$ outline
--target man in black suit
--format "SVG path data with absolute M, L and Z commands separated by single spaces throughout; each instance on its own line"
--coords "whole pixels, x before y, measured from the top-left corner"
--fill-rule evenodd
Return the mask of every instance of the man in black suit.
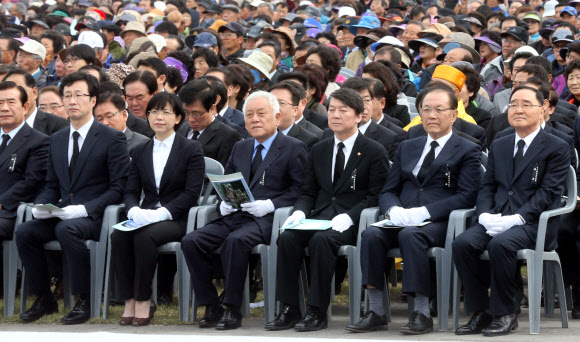
M 323 130 L 328 128 L 328 120 L 326 116 L 320 114 L 313 111 L 308 108 L 304 108 L 303 113 L 303 117 L 309 122 L 315 125 L 319 128 Z M 278 80 L 279 82 L 286 81 L 291 81 L 300 84 L 305 91 L 309 86 L 308 77 L 301 72 L 295 71 L 294 72 L 286 73 L 279 76 Z
M 94 115 L 97 121 L 101 123 L 124 133 L 127 140 L 128 150 L 129 154 L 132 155 L 133 150 L 138 146 L 150 140 L 148 137 L 133 131 L 127 127 L 128 114 L 125 105 L 125 101 L 120 95 L 111 93 L 100 94 L 94 109 Z
M 25 118 L 29 105 L 26 91 L 14 82 L 1 82 L 0 87 L 0 134 L 2 141 L 0 148 L 0 240 L 12 240 L 17 209 L 21 202 L 28 202 L 32 201 L 44 183 L 48 153 L 49 137 L 29 127 L 25 122 Z
M 227 89 L 224 83 L 218 78 L 210 75 L 207 75 L 200 78 L 201 79 L 205 79 L 212 87 L 216 91 L 217 95 L 217 99 L 215 104 L 218 115 L 216 115 L 216 119 L 231 127 L 237 131 L 242 137 L 246 136 L 248 132 L 246 130 L 245 125 L 240 125 L 230 120 L 231 116 L 228 119 L 225 115 L 225 111 L 229 108 L 233 110 L 233 108 L 227 107 L 228 99 L 227 94 Z M 242 116 L 243 119 L 243 113 Z
M 569 146 L 562 140 L 544 131 L 540 125 L 547 106 L 541 92 L 534 88 L 520 85 L 512 91 L 509 104 L 508 116 L 515 133 L 496 140 L 491 144 L 485 177 L 476 204 L 478 222 L 456 238 L 453 243 L 453 254 L 456 267 L 463 284 L 466 310 L 474 315 L 467 324 L 456 331 L 457 335 L 478 334 L 482 332 L 486 336 L 506 335 L 518 326 L 516 313 L 519 306 L 516 294 L 518 290 L 516 278 L 518 249 L 535 248 L 539 217 L 543 211 L 558 208 L 571 158 Z M 546 235 L 545 250 L 553 250 L 556 246 L 557 229 L 548 229 Z M 490 263 L 480 260 L 480 254 L 487 249 L 489 253 Z M 540 297 L 531 299 L 539 303 Z
M 300 100 L 305 94 L 304 89 L 297 83 L 288 81 L 284 81 L 270 87 L 268 91 L 274 95 L 278 100 L 280 107 L 281 119 L 278 128 L 281 133 L 299 140 L 305 143 L 309 152 L 313 145 L 319 141 L 318 137 L 299 126 L 295 124 L 295 118 L 297 114 Z
M 330 127 L 335 133 L 334 137 L 321 141 L 312 148 L 305 183 L 297 200 L 294 204 L 294 213 L 285 221 L 284 226 L 299 223 L 306 218 L 330 221 L 331 230 L 286 230 L 278 237 L 278 245 L 276 283 L 276 299 L 282 303 L 283 307 L 274 320 L 265 325 L 266 330 L 281 330 L 293 328 L 299 331 L 313 331 L 327 328 L 326 312 L 330 301 L 330 290 L 338 250 L 342 245 L 356 245 L 359 218 L 363 209 L 377 205 L 378 193 L 389 172 L 388 155 L 383 146 L 361 134 L 358 130 L 358 125 L 365 110 L 362 99 L 358 93 L 351 89 L 338 89 L 331 94 L 328 114 Z M 305 253 L 305 247 L 308 247 L 310 255 L 310 276 L 308 296 L 308 307 L 304 318 L 300 315 L 298 280 Z
M 51 292 L 46 259 L 44 255 L 43 244 L 58 239 L 66 261 L 72 293 L 81 296 L 72 311 L 63 317 L 61 321 L 66 324 L 77 324 L 86 322 L 90 316 L 90 290 L 91 268 L 89 252 L 85 245 L 85 240 L 99 240 L 103 213 L 107 206 L 121 201 L 127 180 L 129 165 L 129 158 L 126 139 L 123 133 L 99 123 L 93 118 L 93 109 L 98 98 L 98 81 L 93 75 L 77 72 L 63 78 L 60 87 L 60 92 L 71 122 L 70 128 L 58 132 L 51 137 L 47 170 L 46 184 L 33 202 L 37 204 L 55 204 L 64 210 L 51 212 L 33 208 L 32 212 L 35 218 L 20 225 L 16 229 L 15 236 L 22 264 L 27 271 L 27 286 L 29 293 L 37 294 L 37 299 L 30 309 L 19 316 L 25 322 L 34 321 L 45 315 L 58 311 L 58 305 Z
M 182 125 L 178 133 L 189 139 L 197 140 L 201 144 L 204 151 L 204 156 L 214 159 L 221 163 L 222 165 L 226 165 L 232 150 L 235 143 L 242 139 L 240 134 L 232 128 L 216 119 L 217 111 L 216 107 L 217 95 L 216 90 L 204 79 L 199 79 L 189 83 L 180 90 L 179 95 L 186 111 L 186 118 L 188 125 Z
M 206 306 L 204 317 L 199 322 L 200 328 L 216 327 L 221 330 L 240 328 L 242 318 L 240 310 L 249 261 L 249 254 L 253 246 L 262 243 L 270 243 L 274 209 L 291 205 L 297 197 L 303 182 L 307 160 L 306 146 L 302 142 L 279 133 L 276 128 L 280 120 L 280 112 L 277 98 L 267 92 L 259 91 L 249 96 L 244 105 L 244 110 L 248 132 L 252 137 L 235 144 L 225 170 L 226 174 L 241 172 L 255 200 L 254 202 L 241 204 L 241 209 L 236 209 L 224 202 L 219 202 L 218 209 L 222 217 L 184 237 L 181 244 L 191 275 L 192 285 L 195 295 L 195 306 Z M 219 302 L 217 291 L 212 283 L 213 264 L 211 252 L 220 247 L 223 270 L 226 277 L 225 284 L 224 309 Z
M 221 98 L 220 103 L 221 105 L 222 100 L 226 100 L 224 107 L 220 111 L 220 115 L 224 118 L 241 127 L 245 127 L 245 121 L 244 116 L 242 112 L 230 106 L 227 101 L 232 94 L 233 85 L 229 71 L 223 69 L 213 68 L 206 73 L 207 76 L 213 76 L 221 80 L 225 87 L 227 91 L 226 96 Z
M 4 81 L 11 81 L 24 88 L 27 93 L 30 105 L 26 114 L 26 121 L 29 126 L 42 133 L 49 136 L 58 131 L 64 128 L 68 125 L 67 120 L 61 117 L 38 110 L 36 102 L 38 95 L 38 90 L 33 76 L 26 72 L 20 69 L 16 69 L 11 71 L 5 76 Z
M 392 169 L 379 197 L 380 210 L 396 225 L 405 226 L 401 229 L 387 229 L 370 226 L 362 233 L 361 264 L 363 276 L 363 285 L 367 288 L 369 296 L 369 309 L 359 323 L 347 326 L 347 330 L 358 332 L 372 331 L 387 325 L 382 301 L 384 288 L 385 260 L 386 253 L 392 248 L 399 247 L 405 264 L 403 282 L 403 292 L 415 298 L 415 307 L 408 324 L 399 330 L 405 334 L 420 334 L 432 331 L 433 325 L 429 307 L 429 299 L 436 291 L 431 288 L 429 258 L 427 252 L 430 247 L 444 247 L 450 212 L 456 209 L 471 208 L 475 204 L 481 172 L 480 167 L 481 151 L 479 146 L 458 136 L 452 129 L 457 113 L 457 100 L 450 87 L 440 85 L 425 89 L 421 108 L 422 124 L 428 133 L 428 137 L 421 137 L 402 142 L 394 160 Z M 427 225 L 419 226 L 424 221 L 430 221 Z
M 372 117 L 375 122 L 380 125 L 396 133 L 399 137 L 401 141 L 407 139 L 407 132 L 400 126 L 402 125 L 399 120 L 395 119 L 384 114 L 384 109 L 386 104 L 384 84 L 380 80 L 376 79 L 369 79 L 372 85 L 371 90 L 373 98 L 373 106 Z

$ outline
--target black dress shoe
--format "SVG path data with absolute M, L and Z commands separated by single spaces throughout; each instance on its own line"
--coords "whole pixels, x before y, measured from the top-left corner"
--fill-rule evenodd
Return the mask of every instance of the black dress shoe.
M 265 329 L 271 331 L 284 330 L 292 328 L 302 319 L 301 314 L 298 308 L 285 305 L 282 309 L 281 313 L 278 314 L 273 321 L 269 322 L 265 325 Z
M 199 328 L 208 328 L 215 327 L 224 313 L 223 307 L 219 303 L 214 305 L 210 305 L 206 306 L 204 317 L 199 321 Z
M 62 316 L 61 322 L 64 324 L 83 324 L 89 319 L 91 314 L 90 309 L 90 299 L 79 299 L 75 305 L 72 311 L 63 317 Z
M 368 311 L 366 314 L 358 323 L 354 324 L 347 325 L 346 330 L 353 332 L 369 332 L 379 330 L 387 329 L 387 320 L 386 315 L 380 316 L 373 311 Z
M 316 331 L 327 328 L 327 323 L 328 325 L 326 313 L 321 311 L 317 308 L 312 306 L 308 306 L 306 313 L 303 319 L 297 323 L 296 322 L 295 329 L 297 331 Z
M 580 319 L 580 306 L 574 306 L 571 311 L 571 315 L 573 319 Z
M 433 320 L 431 317 L 427 317 L 423 314 L 417 311 L 413 312 L 407 325 L 400 328 L 400 332 L 404 334 L 413 335 L 424 334 L 433 331 Z
M 483 332 L 483 336 L 500 336 L 509 334 L 510 331 L 517 329 L 518 325 L 517 318 L 517 314 L 510 314 L 512 315 L 495 316 L 489 326 Z
M 222 316 L 216 326 L 216 329 L 221 330 L 230 330 L 235 329 L 241 327 L 242 315 L 239 309 L 237 310 L 231 309 L 233 308 L 226 307 Z
M 20 319 L 26 323 L 35 321 L 46 315 L 58 312 L 58 303 L 51 294 L 49 297 L 43 297 L 41 296 L 37 297 L 31 308 L 20 315 Z
M 473 314 L 471 318 L 467 324 L 461 327 L 456 330 L 456 335 L 464 335 L 481 334 L 490 324 L 493 318 L 494 317 L 485 311 L 481 311 Z

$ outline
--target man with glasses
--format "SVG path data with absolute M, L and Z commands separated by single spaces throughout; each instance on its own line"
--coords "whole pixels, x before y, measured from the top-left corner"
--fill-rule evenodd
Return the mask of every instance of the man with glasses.
M 241 135 L 234 129 L 216 119 L 217 111 L 216 107 L 217 93 L 205 79 L 199 79 L 191 82 L 184 86 L 179 92 L 179 97 L 182 101 L 186 114 L 186 121 L 189 125 L 182 125 L 178 132 L 189 139 L 197 140 L 201 144 L 204 151 L 204 156 L 217 160 L 224 166 L 226 165 L 232 150 L 235 143 L 241 140 Z
M 522 27 L 518 26 L 513 26 L 508 28 L 505 32 L 501 33 L 502 43 L 502 55 L 504 60 L 508 59 L 511 52 L 512 51 L 522 46 L 526 45 L 529 39 L 529 35 L 526 29 Z
M 226 49 L 226 56 L 230 63 L 234 63 L 237 59 L 243 57 L 245 51 L 242 46 L 244 39 L 244 30 L 243 26 L 236 22 L 229 22 L 224 26 L 220 27 L 218 31 L 223 42 L 223 44 Z
M 561 56 L 560 52 L 563 48 L 567 48 L 575 39 L 573 34 L 570 30 L 561 28 L 556 30 L 552 35 L 552 47 L 554 56 L 554 60 L 552 63 L 552 73 L 555 77 L 563 73 L 567 63 L 566 59 Z
M 124 133 L 127 140 L 127 144 L 129 153 L 131 155 L 134 148 L 150 140 L 149 138 L 141 134 L 134 132 L 127 127 L 128 114 L 125 101 L 120 95 L 108 92 L 100 95 L 94 109 L 94 116 L 98 122 L 115 129 Z
M 35 219 L 27 221 L 16 228 L 15 238 L 22 263 L 26 271 L 26 284 L 28 293 L 35 294 L 37 298 L 32 306 L 19 317 L 25 322 L 32 322 L 48 314 L 58 312 L 58 304 L 51 293 L 47 262 L 43 245 L 49 241 L 58 240 L 63 252 L 66 267 L 63 271 L 67 273 L 73 295 L 79 295 L 79 299 L 71 312 L 64 316 L 60 321 L 65 324 L 82 324 L 90 318 L 90 296 L 91 270 L 90 254 L 85 244 L 85 240 L 99 240 L 104 210 L 109 205 L 120 203 L 125 190 L 129 169 L 129 158 L 126 139 L 123 133 L 99 123 L 93 118 L 93 109 L 98 99 L 99 84 L 96 78 L 90 74 L 76 72 L 65 77 L 61 82 L 60 91 L 65 107 L 70 118 L 70 126 L 51 137 L 47 170 L 46 184 L 34 201 L 35 204 L 55 204 L 63 210 L 51 211 L 33 208 L 32 213 Z
M 515 88 L 511 95 L 508 110 L 509 123 L 516 131 L 494 141 L 491 146 L 484 180 L 477 199 L 476 212 L 478 222 L 454 239 L 453 252 L 456 267 L 464 287 L 466 311 L 473 314 L 469 322 L 455 332 L 459 335 L 478 334 L 483 333 L 484 337 L 506 335 L 518 327 L 516 312 L 519 308 L 518 285 L 516 280 L 517 262 L 517 251 L 521 249 L 534 249 L 538 232 L 538 220 L 542 212 L 560 207 L 560 199 L 571 160 L 570 147 L 562 140 L 540 129 L 549 103 L 538 89 L 524 85 Z M 545 250 L 552 250 L 556 247 L 557 229 L 548 229 L 545 238 Z M 480 256 L 486 249 L 489 253 L 489 262 L 480 260 Z M 540 296 L 529 297 L 540 305 Z

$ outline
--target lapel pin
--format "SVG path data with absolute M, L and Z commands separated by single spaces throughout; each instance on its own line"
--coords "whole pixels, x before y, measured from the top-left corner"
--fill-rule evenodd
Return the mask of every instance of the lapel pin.
M 361 153 L 359 152 L 358 151 L 357 156 L 361 156 Z

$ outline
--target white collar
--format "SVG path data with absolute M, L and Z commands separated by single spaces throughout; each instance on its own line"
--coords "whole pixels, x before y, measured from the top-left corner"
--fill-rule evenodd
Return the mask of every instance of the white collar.
M 517 132 L 516 131 L 515 138 L 515 144 L 517 147 L 517 143 L 520 139 L 524 140 L 526 146 L 530 146 L 532 142 L 539 132 L 541 128 L 542 127 L 538 127 L 536 130 L 524 138 L 522 138 L 519 136 Z
M 175 138 L 176 134 L 174 131 L 170 136 L 165 139 L 166 140 L 161 141 L 154 137 L 154 147 L 158 148 L 163 145 L 171 149 L 173 143 Z
M 3 129 L 1 127 L 0 130 L 0 139 L 4 133 L 9 135 L 11 140 L 14 139 L 15 135 L 19 132 L 26 122 L 25 119 L 20 125 L 8 133 L 5 133 Z
M 227 103 L 224 108 L 218 113 L 222 118 L 227 110 L 228 110 L 229 106 Z
M 83 140 L 87 138 L 86 137 L 90 128 L 94 121 L 94 116 L 93 118 L 92 114 L 88 122 L 83 125 L 82 127 L 77 130 L 75 130 L 71 123 L 70 128 L 70 134 L 69 139 L 71 139 L 74 132 L 77 131 L 83 139 Z
M 358 129 L 355 134 L 343 141 L 342 142 L 348 150 L 352 150 L 352 149 L 357 138 L 359 133 Z M 336 146 L 340 141 L 334 134 L 334 145 Z
M 439 147 L 443 148 L 444 146 L 450 138 L 453 132 L 453 130 L 452 129 L 449 133 L 444 136 L 443 136 L 438 139 L 434 139 L 429 135 L 427 136 L 427 140 L 426 144 L 427 146 L 431 144 L 432 141 L 436 141 L 438 143 Z
M 372 119 L 369 120 L 364 124 L 358 127 L 358 130 L 364 135 L 369 126 L 370 126 L 371 122 Z

